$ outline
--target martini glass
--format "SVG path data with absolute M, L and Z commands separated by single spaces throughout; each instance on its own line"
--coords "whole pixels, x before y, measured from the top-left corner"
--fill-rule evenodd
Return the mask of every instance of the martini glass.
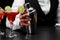
M 10 25 L 11 29 L 10 27 L 11 31 L 8 36 L 10 38 L 12 38 L 16 36 L 16 33 L 15 35 L 12 29 L 13 27 L 13 23 L 17 14 L 19 13 L 17 12 L 12 12 L 8 11 L 10 12 L 5 12 L 7 13 L 7 17 L 10 23 Z
M 1 11 L 0 14 L 0 25 L 1 27 L 1 22 L 3 18 L 4 12 Z M 1 32 L 1 28 L 0 31 L 0 35 L 5 35 L 3 34 L 5 33 Z

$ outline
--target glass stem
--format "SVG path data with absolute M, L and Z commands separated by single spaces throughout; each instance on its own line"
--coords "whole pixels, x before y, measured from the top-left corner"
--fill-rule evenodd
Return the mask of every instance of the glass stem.
M 11 34 L 13 30 L 13 24 L 11 24 Z

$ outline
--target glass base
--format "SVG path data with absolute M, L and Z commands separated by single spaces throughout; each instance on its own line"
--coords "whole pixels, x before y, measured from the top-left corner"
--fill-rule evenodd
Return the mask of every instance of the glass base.
M 8 33 L 10 34 L 6 35 L 6 37 L 11 38 L 13 38 L 17 36 L 17 35 L 13 33 Z
M 7 37 L 11 38 L 16 37 L 15 33 L 14 35 L 10 35 Z
M 4 36 L 4 32 L 1 32 L 0 30 L 0 35 Z

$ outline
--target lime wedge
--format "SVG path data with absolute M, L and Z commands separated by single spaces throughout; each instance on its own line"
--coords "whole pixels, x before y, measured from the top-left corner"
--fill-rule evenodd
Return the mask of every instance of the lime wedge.
M 10 11 L 11 10 L 10 6 L 6 6 L 5 9 L 6 11 Z
M 19 6 L 18 8 L 18 12 L 22 14 L 23 14 L 25 10 L 24 7 L 25 6 Z

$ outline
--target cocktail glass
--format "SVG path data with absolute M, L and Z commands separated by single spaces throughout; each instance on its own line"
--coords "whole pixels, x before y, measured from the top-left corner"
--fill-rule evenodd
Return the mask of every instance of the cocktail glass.
M 17 12 L 5 12 L 7 13 L 7 17 L 10 23 L 10 25 L 11 29 L 10 27 L 11 30 L 8 36 L 10 38 L 12 38 L 16 36 L 17 35 L 13 32 L 12 28 L 13 30 L 13 23 L 17 14 L 19 13 Z

